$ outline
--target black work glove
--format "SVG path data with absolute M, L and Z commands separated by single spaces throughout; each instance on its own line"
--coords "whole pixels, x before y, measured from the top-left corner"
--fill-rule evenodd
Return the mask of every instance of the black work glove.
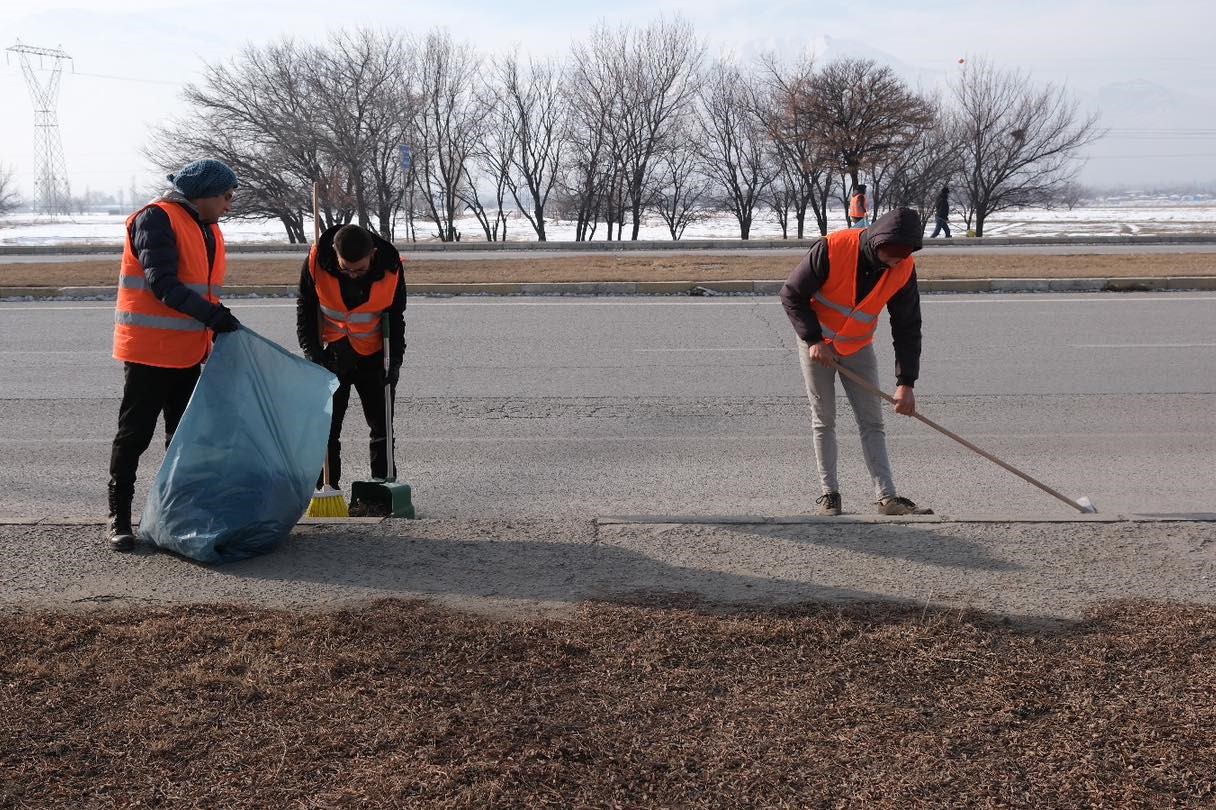
M 217 333 L 224 333 L 236 331 L 240 327 L 240 322 L 231 312 L 228 308 L 221 304 L 217 306 L 215 311 L 208 319 L 205 325 Z
M 327 358 L 326 367 L 340 378 L 353 373 L 356 368 L 357 358 L 356 353 L 348 340 L 341 340 L 330 345 L 326 351 Z
M 390 366 L 386 373 L 385 381 L 387 385 L 396 386 L 398 382 L 400 373 L 400 365 L 393 365 L 395 366 Z

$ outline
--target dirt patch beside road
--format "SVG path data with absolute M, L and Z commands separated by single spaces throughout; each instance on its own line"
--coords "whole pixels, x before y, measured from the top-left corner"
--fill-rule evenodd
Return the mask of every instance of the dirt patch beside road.
M 416 283 L 476 283 L 645 281 L 783 280 L 797 262 L 797 257 L 753 254 L 742 251 L 736 254 L 650 256 L 620 255 L 595 255 L 536 259 L 440 260 L 407 256 L 408 281 Z M 925 279 L 1147 277 L 1216 275 L 1216 253 L 1181 253 L 1171 254 L 1111 255 L 1107 254 L 1042 256 L 1009 254 L 973 255 L 932 254 L 917 258 L 918 274 Z M 5 263 L 0 256 L 0 286 L 90 286 L 113 285 L 117 276 L 117 262 L 93 260 L 38 264 Z M 299 279 L 302 259 L 244 260 L 237 253 L 230 258 L 228 285 L 295 285 Z
M 398 601 L 327 614 L 202 607 L 119 613 L 0 616 L 0 807 L 152 806 L 200 807 L 735 806 L 1210 806 L 1216 790 L 1216 609 L 1143 603 L 1117 605 L 1062 631 L 1026 631 L 984 616 L 892 607 L 807 607 L 725 614 L 679 597 L 654 604 L 585 604 L 566 620 L 496 621 Z

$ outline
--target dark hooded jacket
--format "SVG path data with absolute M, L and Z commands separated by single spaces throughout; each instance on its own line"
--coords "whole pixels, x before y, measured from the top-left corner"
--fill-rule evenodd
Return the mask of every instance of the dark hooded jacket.
M 339 271 L 332 239 L 341 226 L 334 226 L 324 231 L 318 242 L 318 262 L 322 271 L 337 277 L 345 306 L 352 309 L 366 302 L 370 295 L 372 284 L 383 279 L 386 274 L 396 274 L 397 280 L 393 302 L 389 309 L 389 363 L 391 367 L 400 367 L 405 349 L 404 323 L 407 295 L 405 276 L 400 254 L 392 244 L 375 234 L 371 234 L 375 249 L 375 255 L 368 272 L 358 279 L 352 279 Z M 315 362 L 321 358 L 323 350 L 319 322 L 319 299 L 309 267 L 309 260 L 305 257 L 299 284 L 297 306 L 297 337 L 306 357 Z
M 871 292 L 886 269 L 875 253 L 878 246 L 889 243 L 909 245 L 918 250 L 923 246 L 923 227 L 919 214 L 911 208 L 897 208 L 878 218 L 862 235 L 857 267 L 857 300 L 854 305 Z M 799 338 L 810 344 L 820 342 L 823 337 L 818 319 L 810 305 L 811 297 L 826 282 L 829 272 L 827 240 L 821 238 L 814 243 L 808 253 L 790 275 L 780 293 L 783 306 Z M 917 277 L 914 269 L 908 281 L 887 303 L 896 361 L 897 384 L 913 386 L 918 378 L 922 339 L 921 331 L 922 323 Z

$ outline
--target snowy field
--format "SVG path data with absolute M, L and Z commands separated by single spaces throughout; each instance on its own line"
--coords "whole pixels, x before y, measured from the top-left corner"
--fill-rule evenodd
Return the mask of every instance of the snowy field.
M 1070 209 L 1026 209 L 1002 212 L 989 219 L 985 235 L 992 237 L 1100 236 L 1105 235 L 1163 235 L 1216 233 L 1216 199 L 1137 199 L 1091 204 Z M 15 214 L 0 218 L 0 246 L 87 245 L 119 245 L 122 239 L 124 215 L 85 214 L 68 217 L 51 217 L 28 214 Z M 225 220 L 223 227 L 227 241 L 234 243 L 287 243 L 284 230 L 277 220 Z M 685 230 L 684 240 L 738 238 L 738 226 L 729 214 L 694 223 Z M 517 214 L 509 220 L 507 238 L 511 241 L 535 241 L 535 235 L 526 219 Z M 781 239 L 779 225 L 761 214 L 752 227 L 751 239 Z M 546 226 L 549 241 L 572 241 L 575 235 L 573 222 L 550 220 Z M 644 223 L 639 239 L 668 242 L 670 236 L 663 221 L 657 219 Z M 458 221 L 462 242 L 484 241 L 484 235 L 473 216 Z M 415 220 L 417 241 L 435 241 L 435 224 Z M 832 229 L 846 226 L 840 211 L 836 211 L 829 225 Z M 953 218 L 951 224 L 957 237 L 965 233 L 961 219 Z M 405 241 L 405 222 L 398 221 L 397 241 Z M 601 223 L 593 238 L 601 241 L 607 232 Z M 807 229 L 814 234 L 813 219 Z

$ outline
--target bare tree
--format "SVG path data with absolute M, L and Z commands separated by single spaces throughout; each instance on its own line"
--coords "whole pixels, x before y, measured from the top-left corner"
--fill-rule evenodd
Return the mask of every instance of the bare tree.
M 698 148 L 703 174 L 712 178 L 723 191 L 726 204 L 738 222 L 741 240 L 748 240 L 756 206 L 773 175 L 758 94 L 751 80 L 734 63 L 723 60 L 715 63 L 705 72 L 698 104 Z
M 144 154 L 165 173 L 201 156 L 215 157 L 231 165 L 241 179 L 241 188 L 235 202 L 233 216 L 279 218 L 293 244 L 306 241 L 302 218 L 309 209 L 311 182 L 323 180 L 333 173 L 333 161 L 326 154 L 318 118 L 325 112 L 318 109 L 309 88 L 312 69 L 311 51 L 288 40 L 260 49 L 249 46 L 229 64 L 208 65 L 200 84 L 188 84 L 183 95 L 192 112 L 156 130 Z
M 6 214 L 16 209 L 21 201 L 16 188 L 13 169 L 0 166 L 0 215 Z
M 517 149 L 518 133 L 514 118 L 500 88 L 485 87 L 482 92 L 481 108 L 483 112 L 484 135 L 482 141 L 475 146 L 471 160 L 465 166 L 465 182 L 457 193 L 468 210 L 472 211 L 482 228 L 487 241 L 506 240 L 507 224 L 504 203 L 510 181 L 513 159 Z M 479 184 L 483 180 L 488 181 L 494 192 L 494 209 L 492 214 L 480 197 Z M 480 170 L 476 178 L 472 171 L 474 164 Z
M 679 241 L 688 225 L 707 216 L 703 206 L 710 187 L 710 181 L 699 171 L 700 159 L 696 153 L 687 149 L 668 149 L 657 158 L 656 182 L 655 191 L 649 204 L 666 223 L 673 241 Z M 677 140 L 685 140 L 681 135 Z
M 982 238 L 986 219 L 993 213 L 1049 197 L 1075 177 L 1080 168 L 1078 152 L 1102 135 L 1096 114 L 1082 115 L 1076 102 L 1063 89 L 1050 85 L 1036 86 L 1020 71 L 1000 69 L 982 60 L 969 60 L 953 86 L 956 105 L 957 125 L 960 131 L 965 191 L 970 204 L 966 225 Z
M 416 112 L 415 101 L 405 81 L 410 72 L 412 48 L 400 35 L 361 29 L 352 32 L 338 31 L 311 54 L 308 91 L 321 112 L 316 118 L 317 132 L 330 159 L 343 169 L 359 226 L 369 227 L 374 213 L 381 236 L 391 239 L 394 216 L 399 208 L 403 190 L 403 181 L 398 152 Z
M 934 202 L 940 189 L 959 174 L 961 165 L 961 149 L 956 130 L 939 114 L 934 126 L 925 130 L 901 153 L 895 156 L 888 162 L 874 167 L 873 175 L 875 187 L 883 189 L 882 206 L 874 205 L 875 212 L 901 206 L 914 208 L 919 212 L 923 223 L 931 222 Z
M 476 91 L 481 59 L 469 45 L 455 43 L 447 32 L 430 32 L 419 56 L 418 75 L 422 105 L 414 127 L 413 142 L 418 181 L 423 198 L 442 241 L 456 241 L 455 221 L 460 204 L 461 185 L 466 182 L 466 166 L 482 136 L 482 100 Z
M 796 221 L 798 239 L 804 238 L 807 207 L 813 210 L 820 235 L 828 233 L 827 208 L 830 191 L 831 168 L 838 164 L 834 157 L 824 153 L 821 143 L 814 137 L 808 97 L 811 92 L 811 81 L 814 71 L 814 61 L 806 55 L 787 65 L 774 55 L 761 55 L 762 77 L 767 89 L 767 104 L 761 107 L 778 174 L 776 183 L 788 197 L 789 209 Z
M 888 162 L 915 142 L 924 130 L 932 126 L 934 118 L 932 105 L 908 88 L 892 69 L 870 60 L 845 58 L 830 63 L 810 78 L 808 92 L 798 100 L 816 146 L 816 153 L 832 156 L 853 186 L 858 184 L 860 171 Z
M 613 30 L 602 24 L 593 31 L 589 45 L 575 47 L 574 60 L 605 84 L 599 86 L 612 88 L 610 115 L 606 121 L 614 147 L 612 163 L 619 166 L 628 210 L 632 217 L 632 239 L 638 239 L 644 205 L 653 192 L 653 160 L 662 149 L 677 119 L 694 101 L 696 77 L 705 48 L 697 39 L 691 24 L 680 18 L 655 22 L 639 31 L 625 26 Z M 617 220 L 625 212 L 618 206 Z
M 500 59 L 497 66 L 503 94 L 501 101 L 513 124 L 516 147 L 511 156 L 512 171 L 507 174 L 507 182 L 516 205 L 532 226 L 539 241 L 548 241 L 545 226 L 546 205 L 559 179 L 563 151 L 562 124 L 567 112 L 565 98 L 560 91 L 561 70 L 555 62 L 530 62 L 522 76 L 517 52 Z
M 575 241 L 587 241 L 593 236 L 604 205 L 604 200 L 616 161 L 610 124 L 617 116 L 617 99 L 620 92 L 613 82 L 606 65 L 592 59 L 586 46 L 577 43 L 573 46 L 567 76 L 565 80 L 567 113 L 562 138 L 567 158 L 561 184 L 562 195 L 575 220 Z

